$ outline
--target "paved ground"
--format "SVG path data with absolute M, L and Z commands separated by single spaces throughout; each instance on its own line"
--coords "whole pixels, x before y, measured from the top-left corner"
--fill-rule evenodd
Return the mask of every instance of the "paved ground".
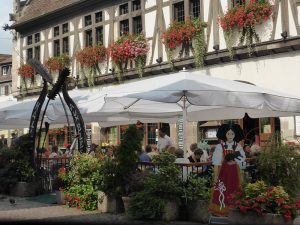
M 68 207 L 55 204 L 55 196 L 48 196 L 43 197 L 27 198 L 0 196 L 0 224 L 70 224 L 103 224 L 136 225 L 152 225 L 156 224 L 183 225 L 195 225 L 200 223 L 180 221 L 172 222 L 168 223 L 159 221 L 133 221 L 129 219 L 123 214 L 104 214 L 97 211 L 83 211 L 73 208 L 68 208 Z M 15 204 L 10 204 L 10 199 L 15 199 Z

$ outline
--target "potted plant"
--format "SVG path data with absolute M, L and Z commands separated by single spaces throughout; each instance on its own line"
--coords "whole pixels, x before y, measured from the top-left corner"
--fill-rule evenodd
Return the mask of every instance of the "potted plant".
M 300 207 L 300 203 L 292 198 L 289 194 L 285 192 L 282 186 L 268 186 L 262 181 L 258 181 L 255 183 L 247 185 L 244 191 L 239 192 L 233 195 L 232 200 L 232 205 L 229 214 L 229 223 L 233 225 L 237 225 L 246 224 L 251 220 L 251 224 L 269 225 L 280 224 L 293 224 L 293 220 L 298 214 Z
M 123 206 L 117 206 L 121 199 L 124 199 L 123 205 L 127 207 L 129 199 L 128 198 L 131 193 L 132 187 L 132 183 L 133 175 L 136 170 L 136 163 L 138 160 L 138 154 L 141 150 L 142 133 L 137 129 L 136 125 L 130 125 L 124 132 L 122 140 L 115 153 L 114 159 L 108 158 L 104 159 L 104 164 L 102 164 L 102 181 L 100 185 L 99 189 L 103 191 L 105 195 L 102 194 L 103 203 L 110 203 L 114 202 L 113 207 L 107 206 L 101 206 L 102 208 L 110 210 L 112 208 L 114 209 L 113 212 L 119 212 L 123 211 Z
M 259 37 L 256 31 L 255 25 L 260 24 L 267 20 L 271 17 L 272 13 L 271 5 L 268 0 L 250 0 L 249 4 L 236 5 L 228 10 L 223 17 L 219 18 L 219 23 L 224 32 L 225 41 L 230 54 L 230 57 L 233 58 L 233 39 L 234 37 L 233 32 L 237 29 L 240 35 L 239 40 L 240 44 L 246 44 L 248 51 L 249 55 L 251 55 L 252 51 L 251 45 L 260 41 Z
M 14 148 L 8 151 L 11 151 L 10 158 L 7 165 L 7 172 L 6 176 L 10 178 L 10 193 L 11 195 L 23 197 L 36 195 L 40 184 L 36 178 L 36 173 L 35 166 L 33 163 L 33 159 L 32 138 L 27 133 L 26 135 L 20 136 L 15 142 Z
M 290 194 L 294 196 L 299 192 L 300 180 L 297 172 L 299 155 L 296 150 L 293 146 L 282 143 L 279 132 L 271 136 L 266 146 L 262 150 L 257 158 L 257 165 L 258 173 L 261 179 L 265 181 L 267 185 L 274 186 L 280 185 Z
M 210 183 L 207 179 L 198 177 L 199 176 L 191 175 L 187 180 L 184 187 L 184 196 L 183 196 L 185 200 L 187 210 L 188 218 L 191 221 L 199 222 L 207 224 L 209 221 L 211 215 L 210 214 L 208 210 L 209 201 L 211 192 L 211 188 L 209 187 L 209 183 Z
M 70 207 L 75 207 L 79 209 L 86 210 L 97 210 L 98 194 L 98 187 L 99 179 L 101 179 L 101 174 L 99 174 L 101 163 L 99 159 L 95 158 L 88 154 L 83 154 L 81 155 L 77 155 L 72 158 L 70 162 L 70 167 L 66 175 L 66 179 L 67 184 L 64 190 L 66 205 Z
M 63 54 L 63 55 L 52 57 L 48 58 L 48 59 L 45 63 L 46 68 L 51 72 L 59 72 L 63 70 L 64 68 L 69 66 L 70 64 L 70 58 L 67 54 Z
M 153 162 L 159 166 L 158 170 L 155 174 L 151 174 L 145 178 L 144 187 L 142 191 L 134 192 L 131 199 L 129 207 L 129 214 L 132 218 L 137 219 L 161 219 L 169 221 L 178 219 L 179 213 L 179 205 L 180 201 L 179 198 L 182 191 L 182 184 L 180 178 L 180 173 L 179 169 L 175 164 L 175 156 L 168 153 L 168 152 L 164 152 L 159 155 L 153 157 Z
M 53 188 L 54 188 L 56 196 L 56 200 L 57 204 L 61 204 L 59 205 L 65 204 L 65 198 L 64 191 L 67 185 L 67 172 L 65 167 L 63 166 L 59 168 L 58 174 L 56 178 L 54 180 Z
M 98 71 L 99 75 L 101 74 L 101 69 L 100 65 L 106 61 L 107 57 L 107 49 L 101 44 L 96 45 L 98 46 L 88 46 L 76 53 L 76 59 L 80 64 L 81 70 L 84 75 L 84 69 L 88 69 L 88 74 L 87 79 L 89 87 L 94 85 L 94 78 L 97 74 Z

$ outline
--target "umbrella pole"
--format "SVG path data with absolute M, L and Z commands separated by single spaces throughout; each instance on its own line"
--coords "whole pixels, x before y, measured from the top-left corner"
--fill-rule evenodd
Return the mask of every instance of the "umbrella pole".
M 186 142 L 186 134 L 187 114 L 186 101 L 186 97 L 184 93 L 183 100 L 183 146 L 184 156 L 185 158 L 187 153 Z

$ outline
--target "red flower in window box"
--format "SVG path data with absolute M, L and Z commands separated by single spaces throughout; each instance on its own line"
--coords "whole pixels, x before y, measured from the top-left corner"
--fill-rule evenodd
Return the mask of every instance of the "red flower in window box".
M 32 66 L 27 64 L 22 65 L 20 68 L 19 66 L 18 73 L 23 79 L 28 78 L 33 78 L 35 73 L 34 74 L 34 70 Z
M 70 64 L 70 59 L 68 55 L 60 55 L 62 56 L 53 57 L 49 58 L 46 62 L 45 65 L 51 73 L 51 71 L 56 71 L 58 72 L 63 70 L 64 68 L 69 66 Z

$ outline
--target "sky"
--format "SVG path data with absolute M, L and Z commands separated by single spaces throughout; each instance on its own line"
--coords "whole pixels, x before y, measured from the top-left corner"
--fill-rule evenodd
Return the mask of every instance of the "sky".
M 13 0 L 0 0 L 0 54 L 12 54 L 12 36 L 10 30 L 4 31 L 3 28 L 2 28 L 4 24 L 8 24 L 11 25 L 11 23 L 9 20 L 9 13 L 12 13 L 13 4 Z

